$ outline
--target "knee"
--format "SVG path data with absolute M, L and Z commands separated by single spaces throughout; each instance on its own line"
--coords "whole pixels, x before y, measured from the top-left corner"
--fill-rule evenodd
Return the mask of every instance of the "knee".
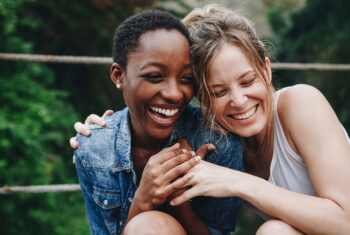
M 165 213 L 157 211 L 149 211 L 141 213 L 134 217 L 128 222 L 123 231 L 123 235 L 155 235 L 161 234 L 178 235 L 176 234 L 183 235 L 187 235 L 180 223 L 176 219 L 169 215 Z
M 286 223 L 280 220 L 274 219 L 273 220 L 269 220 L 260 226 L 256 233 L 256 235 L 263 235 L 280 234 L 289 235 L 299 234 L 303 234 L 298 230 Z

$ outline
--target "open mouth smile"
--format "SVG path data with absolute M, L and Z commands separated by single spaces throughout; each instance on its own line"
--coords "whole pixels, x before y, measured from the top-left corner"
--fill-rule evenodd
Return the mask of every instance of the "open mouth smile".
M 176 115 L 179 111 L 181 109 L 177 108 L 163 108 L 155 106 L 150 106 L 149 109 L 151 114 L 153 118 L 159 121 L 164 123 L 171 122 L 174 120 L 177 115 Z
M 253 107 L 246 112 L 242 114 L 233 115 L 235 114 L 230 115 L 228 115 L 234 119 L 239 120 L 244 120 L 249 118 L 255 114 L 258 108 L 258 105 L 257 105 Z

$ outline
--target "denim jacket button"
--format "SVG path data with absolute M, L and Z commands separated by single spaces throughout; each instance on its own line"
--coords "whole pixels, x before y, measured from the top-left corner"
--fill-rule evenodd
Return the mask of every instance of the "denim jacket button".
M 130 197 L 128 199 L 129 202 L 132 202 L 133 199 Z
M 124 224 L 121 222 L 118 224 L 121 226 Z
M 108 201 L 106 200 L 103 201 L 104 205 L 108 205 Z
M 130 169 L 126 169 L 126 172 L 129 173 L 130 173 Z

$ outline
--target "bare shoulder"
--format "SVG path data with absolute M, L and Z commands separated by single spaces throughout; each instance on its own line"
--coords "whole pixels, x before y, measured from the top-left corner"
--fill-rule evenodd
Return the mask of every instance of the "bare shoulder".
M 307 108 L 310 105 L 315 105 L 317 102 L 318 106 L 320 103 L 327 102 L 323 94 L 316 88 L 312 86 L 304 84 L 300 84 L 290 87 L 281 94 L 280 97 L 278 105 L 278 109 L 284 111 L 282 110 L 289 111 L 287 110 L 295 111 L 295 108 L 299 107 L 299 108 L 303 107 Z
M 279 118 L 285 121 L 289 119 L 295 120 L 300 118 L 304 120 L 308 117 L 312 117 L 319 112 L 333 112 L 328 102 L 322 93 L 316 88 L 312 86 L 303 84 L 299 84 L 288 88 L 288 89 L 281 93 L 278 103 L 277 111 L 278 111 Z
M 335 113 L 322 93 L 317 89 L 309 85 L 301 84 L 290 87 L 281 93 L 278 103 L 277 110 L 279 118 L 287 139 L 289 143 L 295 151 L 299 153 L 297 140 L 304 139 L 299 137 L 303 136 L 306 137 L 307 133 L 315 133 L 315 129 L 317 129 L 324 125 L 324 123 L 333 123 L 338 122 Z

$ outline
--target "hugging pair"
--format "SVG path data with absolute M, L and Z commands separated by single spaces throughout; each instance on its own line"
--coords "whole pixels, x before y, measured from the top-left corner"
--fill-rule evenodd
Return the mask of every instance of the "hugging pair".
M 85 201 L 90 228 L 93 234 L 225 234 L 234 230 L 237 211 L 243 201 L 266 218 L 266 222 L 258 229 L 257 234 L 290 234 L 311 233 L 345 234 L 350 232 L 350 172 L 350 156 L 349 139 L 330 106 L 321 93 L 314 88 L 306 85 L 296 85 L 275 92 L 271 84 L 272 74 L 269 60 L 265 55 L 265 49 L 249 20 L 229 10 L 210 5 L 200 9 L 195 9 L 181 21 L 169 14 L 154 10 L 142 12 L 127 19 L 118 28 L 114 37 L 113 58 L 110 74 L 116 89 L 122 90 L 127 107 L 103 119 L 91 114 L 85 124 L 99 124 L 88 127 L 79 123 L 75 125 L 77 132 L 84 134 L 70 140 L 72 147 L 76 148 L 75 157 L 77 172 Z M 201 105 L 201 109 L 188 105 L 195 93 Z

